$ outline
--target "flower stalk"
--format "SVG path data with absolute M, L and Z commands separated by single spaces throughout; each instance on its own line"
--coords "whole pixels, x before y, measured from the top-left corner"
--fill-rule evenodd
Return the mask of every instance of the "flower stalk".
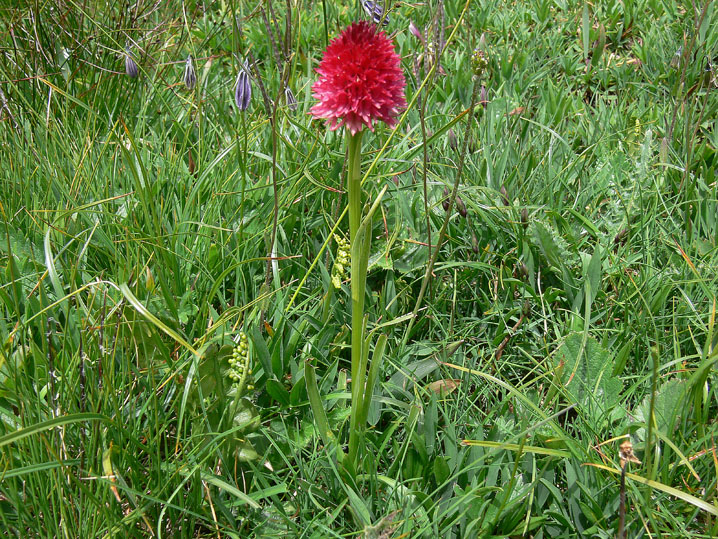
M 366 216 L 362 219 L 354 236 L 351 246 L 351 284 L 352 298 L 351 357 L 352 395 L 348 452 L 345 466 L 350 472 L 355 473 L 359 446 L 363 436 L 374 387 L 378 374 L 386 341 L 386 335 L 381 335 L 378 340 L 369 370 L 369 349 L 373 334 L 367 335 L 368 316 L 364 316 L 364 301 L 366 294 L 366 277 L 370 252 L 372 218 L 380 203 L 387 187 L 385 186 L 374 201 Z M 349 205 L 361 203 L 361 191 L 359 191 L 359 199 L 350 200 Z M 360 185 L 361 179 L 356 182 Z
M 348 464 L 352 465 L 356 457 L 359 432 L 356 422 L 358 411 L 362 406 L 362 397 L 363 373 L 361 368 L 363 356 L 364 340 L 364 306 L 367 264 L 361 264 L 365 258 L 368 264 L 368 252 L 371 234 L 365 234 L 367 241 L 357 237 L 361 221 L 362 205 L 361 180 L 361 142 L 363 131 L 359 131 L 355 134 L 347 133 L 348 157 L 347 177 L 349 221 L 350 227 L 352 319 L 351 334 L 351 369 L 352 391 L 352 412 L 351 416 Z

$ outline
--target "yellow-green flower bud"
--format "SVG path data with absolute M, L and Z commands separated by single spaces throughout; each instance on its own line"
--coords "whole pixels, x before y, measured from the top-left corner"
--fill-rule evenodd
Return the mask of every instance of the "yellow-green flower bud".
M 336 288 L 340 288 L 342 279 L 343 279 L 346 273 L 346 268 L 350 260 L 350 249 L 349 242 L 340 236 L 335 234 L 334 238 L 337 243 L 337 252 L 334 265 L 331 274 L 331 279 L 332 285 Z
M 478 48 L 473 51 L 471 59 L 472 64 L 472 68 L 475 76 L 480 77 L 483 75 L 488 66 L 488 55 L 481 49 Z

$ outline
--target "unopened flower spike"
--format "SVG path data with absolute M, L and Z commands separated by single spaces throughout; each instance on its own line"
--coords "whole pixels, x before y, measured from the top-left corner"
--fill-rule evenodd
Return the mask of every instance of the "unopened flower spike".
M 251 99 L 252 92 L 249 74 L 249 66 L 246 60 L 241 67 L 237 77 L 235 91 L 235 104 L 240 111 L 244 111 L 248 109 Z
M 361 3 L 363 8 L 365 12 L 372 20 L 376 24 L 388 25 L 389 21 L 388 15 L 384 17 L 384 7 L 379 2 L 380 0 L 376 2 L 369 0 L 362 0 Z
M 410 33 L 411 33 L 420 40 L 422 44 L 425 44 L 425 39 L 422 33 L 414 23 L 413 21 L 410 21 L 409 25 L 409 29 Z
M 139 70 L 138 66 L 132 56 L 131 49 L 129 45 L 125 49 L 125 70 L 127 75 L 131 78 L 137 78 L 139 75 Z
M 241 395 L 245 389 L 249 391 L 255 389 L 251 382 L 252 370 L 247 335 L 242 331 L 240 331 L 237 345 L 233 350 L 229 362 L 230 367 L 227 374 L 238 394 Z
M 327 119 L 332 130 L 345 125 L 353 136 L 365 126 L 373 131 L 375 121 L 382 121 L 391 127 L 396 123 L 396 116 L 407 106 L 404 95 L 405 79 L 401 68 L 399 55 L 395 52 L 393 44 L 383 31 L 377 33 L 375 25 L 363 20 L 351 25 L 329 44 L 317 70 L 321 78 L 312 86 L 313 96 L 320 101 L 310 111 L 316 117 Z
M 334 238 L 337 244 L 337 253 L 331 275 L 331 280 L 334 287 L 338 289 L 341 288 L 341 283 L 346 274 L 346 270 L 350 265 L 350 242 L 337 234 L 335 234 Z
M 488 56 L 482 49 L 478 48 L 473 51 L 471 59 L 472 63 L 472 68 L 475 76 L 480 77 L 484 74 L 488 66 Z
M 191 54 L 187 58 L 185 64 L 185 68 L 183 76 L 183 81 L 187 89 L 190 90 L 194 89 L 197 81 L 193 61 Z

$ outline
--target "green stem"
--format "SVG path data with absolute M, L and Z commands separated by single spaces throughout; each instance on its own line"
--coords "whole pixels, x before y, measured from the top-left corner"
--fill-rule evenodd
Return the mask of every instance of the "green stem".
M 361 403 L 363 392 L 360 386 L 360 367 L 362 360 L 363 338 L 363 322 L 366 275 L 366 265 L 361 263 L 362 256 L 355 256 L 365 249 L 356 249 L 357 234 L 361 221 L 362 209 L 361 176 L 361 142 L 363 130 L 354 135 L 347 133 L 348 156 L 347 177 L 349 221 L 350 228 L 351 268 L 352 319 L 351 334 L 351 368 L 352 390 L 352 409 L 349 444 L 348 465 L 353 468 L 356 456 L 358 439 L 357 411 L 361 409 Z M 368 242 L 363 242 L 361 247 L 368 246 Z
M 246 119 L 245 112 L 243 111 L 239 114 L 241 115 L 242 133 L 242 141 L 241 156 L 240 153 L 239 141 L 237 141 L 236 149 L 238 154 L 241 172 L 241 187 L 240 210 L 240 221 L 238 235 L 238 245 L 242 245 L 244 222 L 245 196 L 247 175 L 246 165 L 247 161 L 247 138 Z
M 351 273 L 352 319 L 352 350 L 351 354 L 352 380 L 356 382 L 361 358 L 362 340 L 361 330 L 364 307 L 365 277 L 360 274 L 359 261 L 354 255 L 357 232 L 361 222 L 362 207 L 361 176 L 360 166 L 361 162 L 361 146 L 362 130 L 355 135 L 348 134 L 348 164 L 347 171 L 348 201 L 350 232 L 350 246 L 352 254 Z
M 363 131 L 360 131 L 354 135 L 348 134 L 348 160 L 347 171 L 348 201 L 350 232 L 350 246 L 353 248 L 357 231 L 360 225 L 362 209 L 361 184 L 361 142 Z
M 653 461 L 654 459 L 653 436 L 654 424 L 655 402 L 659 372 L 660 354 L 657 344 L 651 347 L 650 353 L 653 363 L 653 367 L 651 385 L 651 394 L 647 430 L 645 445 L 645 458 L 647 477 L 652 480 L 655 478 Z M 650 494 L 648 488 L 646 491 L 647 499 Z

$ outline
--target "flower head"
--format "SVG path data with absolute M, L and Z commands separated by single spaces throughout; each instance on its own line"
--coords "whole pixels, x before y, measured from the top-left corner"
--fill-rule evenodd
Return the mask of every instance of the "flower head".
M 353 136 L 365 125 L 373 132 L 373 122 L 380 119 L 392 127 L 395 123 L 399 111 L 406 106 L 404 94 L 405 80 L 400 64 L 400 58 L 394 50 L 393 44 L 384 32 L 377 32 L 375 25 L 362 21 L 351 25 L 337 38 L 330 43 L 317 70 L 321 78 L 312 87 L 314 97 L 320 102 L 311 108 L 313 116 L 328 119 L 332 131 L 345 124 Z

